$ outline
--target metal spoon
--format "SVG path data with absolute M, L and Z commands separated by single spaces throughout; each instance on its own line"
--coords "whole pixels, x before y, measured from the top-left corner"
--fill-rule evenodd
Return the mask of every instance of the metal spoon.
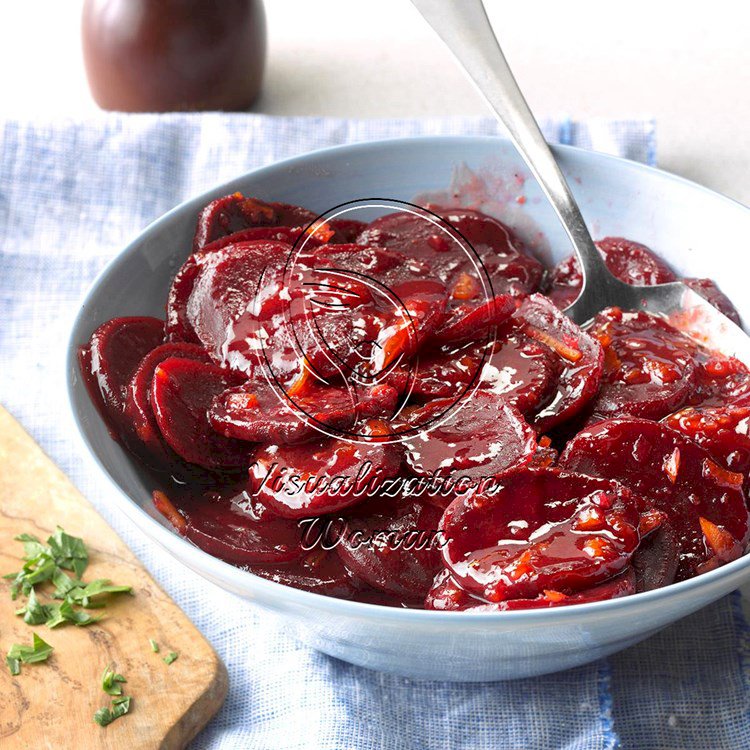
M 666 317 L 673 325 L 703 342 L 709 342 L 712 348 L 750 364 L 750 338 L 746 333 L 694 291 L 680 282 L 649 286 L 637 286 L 624 283 L 610 273 L 594 243 L 568 185 L 510 69 L 491 27 L 482 0 L 412 0 L 413 4 L 451 51 L 499 119 L 506 127 L 513 142 L 552 205 L 573 245 L 584 278 L 580 296 L 563 312 L 577 323 L 585 324 L 606 307 L 617 306 L 627 310 L 643 310 Z

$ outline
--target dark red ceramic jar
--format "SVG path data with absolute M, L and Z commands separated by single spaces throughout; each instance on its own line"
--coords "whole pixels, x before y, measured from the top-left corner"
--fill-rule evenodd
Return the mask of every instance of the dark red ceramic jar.
M 185 110 L 244 110 L 250 106 L 260 92 L 266 52 L 266 24 L 262 0 L 85 0 L 82 23 L 83 53 L 89 84 L 95 100 L 103 109 L 136 112 L 157 112 Z

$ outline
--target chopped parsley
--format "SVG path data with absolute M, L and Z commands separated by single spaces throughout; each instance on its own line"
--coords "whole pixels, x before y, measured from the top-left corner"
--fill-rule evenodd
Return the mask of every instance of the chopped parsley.
M 149 639 L 150 646 L 153 653 L 159 653 L 160 649 L 158 643 L 153 639 Z
M 121 684 L 127 682 L 123 675 L 116 673 L 109 667 L 107 667 L 104 672 L 102 678 L 102 688 L 104 692 L 112 696 L 118 696 L 122 695 L 122 689 Z
M 171 665 L 172 663 L 178 659 L 178 653 L 172 651 L 163 659 L 164 661 L 167 665 Z
M 82 539 L 70 535 L 58 526 L 45 545 L 34 535 L 24 534 L 14 537 L 24 545 L 24 564 L 19 572 L 7 574 L 5 578 L 12 579 L 11 598 L 15 600 L 20 594 L 27 597 L 26 605 L 16 610 L 16 614 L 23 617 L 25 622 L 31 625 L 46 624 L 50 629 L 68 623 L 86 627 L 102 618 L 91 615 L 83 610 L 104 607 L 103 595 L 131 592 L 131 586 L 114 585 L 107 579 L 97 579 L 88 583 L 81 580 L 88 564 L 88 552 Z M 54 587 L 51 599 L 62 600 L 61 604 L 39 601 L 35 586 L 49 581 Z M 67 575 L 70 570 L 74 575 Z
M 123 675 L 116 673 L 109 665 L 104 671 L 102 678 L 102 690 L 113 698 L 109 707 L 103 707 L 96 711 L 94 715 L 94 721 L 102 727 L 106 726 L 127 713 L 130 709 L 131 697 L 122 695 L 122 684 L 127 682 Z
M 94 715 L 94 721 L 101 726 L 105 727 L 117 719 L 123 716 L 129 712 L 131 701 L 131 696 L 121 696 L 113 698 L 110 707 L 103 707 L 96 711 Z
M 16 676 L 21 672 L 21 663 L 28 664 L 37 663 L 42 661 L 46 661 L 54 649 L 34 632 L 33 637 L 33 642 L 31 646 L 16 644 L 12 645 L 6 657 L 6 663 L 12 675 Z

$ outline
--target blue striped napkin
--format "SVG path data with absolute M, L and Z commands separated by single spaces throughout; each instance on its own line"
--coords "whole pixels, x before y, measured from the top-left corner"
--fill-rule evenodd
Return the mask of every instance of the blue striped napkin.
M 740 748 L 750 744 L 747 673 L 748 633 L 738 595 L 733 595 L 634 648 L 612 658 L 568 672 L 511 683 L 463 684 L 418 682 L 354 667 L 291 641 L 271 617 L 192 575 L 144 537 L 112 507 L 113 490 L 86 454 L 66 414 L 62 374 L 63 347 L 73 317 L 92 278 L 141 227 L 182 200 L 251 168 L 312 149 L 351 141 L 419 134 L 495 134 L 499 128 L 493 120 L 468 118 L 372 121 L 207 114 L 203 115 L 137 116 L 108 115 L 85 121 L 4 121 L 0 130 L 0 398 L 85 493 L 219 651 L 230 672 L 230 693 L 224 708 L 192 744 L 194 748 L 255 748 L 285 750 L 483 748 L 649 749 Z M 545 122 L 547 138 L 654 163 L 654 125 L 646 120 Z

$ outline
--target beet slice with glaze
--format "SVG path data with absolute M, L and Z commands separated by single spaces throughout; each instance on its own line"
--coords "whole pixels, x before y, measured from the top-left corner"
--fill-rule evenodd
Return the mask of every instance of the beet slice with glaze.
M 445 284 L 452 298 L 462 305 L 472 298 L 465 290 L 471 279 L 477 282 L 474 298 L 484 302 L 483 288 L 475 267 L 477 262 L 483 266 L 490 280 L 494 294 L 524 295 L 537 290 L 543 275 L 543 268 L 540 262 L 525 253 L 521 242 L 506 225 L 494 218 L 470 209 L 441 207 L 430 205 L 428 209 L 437 214 L 462 235 L 477 254 L 471 258 L 442 231 L 423 217 L 407 212 L 397 212 L 381 217 L 370 223 L 357 239 L 360 244 L 384 247 L 428 263 L 434 276 Z
M 414 396 L 428 398 L 459 398 L 478 380 L 477 388 L 501 397 L 524 414 L 532 413 L 546 401 L 555 385 L 560 369 L 548 347 L 540 344 L 523 334 L 513 334 L 492 342 L 477 344 L 448 344 L 420 354 L 410 373 L 406 370 L 395 372 L 389 378 L 400 391 L 408 387 Z
M 336 552 L 316 549 L 308 553 L 301 560 L 282 566 L 271 566 L 253 565 L 248 569 L 254 574 L 280 584 L 332 597 L 347 599 L 352 598 L 361 587 L 345 567 Z
M 445 511 L 440 527 L 448 541 L 442 550 L 444 563 L 461 586 L 490 602 L 539 596 L 546 590 L 578 591 L 602 582 L 626 569 L 639 542 L 639 499 L 623 486 L 615 482 L 551 468 L 543 469 L 524 468 L 508 472 L 498 478 L 499 491 L 488 495 L 477 494 L 456 499 Z
M 246 442 L 227 438 L 214 431 L 208 419 L 208 411 L 215 397 L 237 383 L 227 372 L 214 365 L 186 359 L 172 357 L 163 361 L 156 366 L 150 393 L 150 400 L 155 418 L 161 433 L 168 445 L 184 460 L 210 469 L 249 465 L 249 455 L 252 445 Z
M 512 599 L 491 603 L 473 595 L 462 588 L 453 578 L 449 570 L 444 570 L 436 576 L 433 586 L 427 596 L 424 605 L 426 609 L 445 611 L 462 611 L 471 610 L 475 612 L 485 611 L 489 612 L 547 608 L 603 601 L 629 595 L 636 592 L 636 575 L 632 567 L 628 567 L 620 574 L 604 582 L 581 591 L 566 593 L 549 589 L 533 599 Z
M 561 368 L 554 394 L 547 404 L 536 414 L 533 423 L 539 432 L 546 432 L 582 411 L 597 394 L 603 370 L 604 354 L 600 343 L 565 316 L 544 296 L 536 294 L 524 300 L 515 316 L 522 331 L 527 335 L 546 346 L 554 353 Z
M 145 446 L 152 455 L 158 458 L 167 458 L 167 451 L 150 402 L 150 391 L 156 367 L 171 356 L 203 362 L 208 362 L 208 357 L 199 345 L 184 343 L 167 343 L 159 346 L 149 352 L 143 359 L 134 374 L 128 386 L 124 412 L 133 433 Z
M 750 406 L 729 406 L 698 409 L 689 407 L 666 417 L 662 421 L 667 426 L 685 435 L 703 447 L 719 465 L 730 471 L 743 476 L 746 493 L 750 479 Z
M 296 519 L 318 516 L 339 511 L 363 501 L 375 492 L 373 488 L 380 480 L 395 477 L 400 467 L 402 454 L 399 444 L 386 442 L 390 433 L 388 426 L 380 420 L 367 420 L 358 430 L 362 436 L 355 442 L 342 441 L 334 438 L 326 438 L 299 445 L 271 445 L 260 448 L 256 453 L 250 471 L 256 496 L 273 511 L 282 517 Z M 365 442 L 368 435 L 371 442 Z
M 123 416 L 129 382 L 144 356 L 164 341 L 164 322 L 153 317 L 123 317 L 113 319 L 103 324 L 92 334 L 89 344 L 79 350 L 79 361 L 83 376 L 89 387 L 89 392 L 98 396 L 96 400 L 110 427 L 119 433 L 128 428 L 128 422 Z
M 296 523 L 268 515 L 262 518 L 223 498 L 181 497 L 176 505 L 162 491 L 154 491 L 153 496 L 154 505 L 172 524 L 178 532 L 206 552 L 234 565 L 261 565 L 289 563 L 300 558 L 305 552 L 301 542 L 301 531 Z
M 395 515 L 380 515 L 350 516 L 347 521 L 347 530 L 336 550 L 344 565 L 358 578 L 374 588 L 404 599 L 423 599 L 432 584 L 435 574 L 441 566 L 438 527 L 442 513 L 437 507 L 418 502 L 406 503 Z
M 604 369 L 599 393 L 591 407 L 597 419 L 628 415 L 657 420 L 676 410 L 686 403 L 696 385 L 696 361 L 694 355 L 696 344 L 662 319 L 646 312 L 624 312 L 619 308 L 608 308 L 597 315 L 588 332 L 601 343 L 604 349 Z
M 638 493 L 648 503 L 644 510 L 654 509 L 663 512 L 679 540 L 680 559 L 676 580 L 682 580 L 740 556 L 750 538 L 748 513 L 742 488 L 743 477 L 719 466 L 706 450 L 692 440 L 662 424 L 643 419 L 623 418 L 603 421 L 579 433 L 567 446 L 560 458 L 560 465 L 567 469 L 618 480 Z
M 255 227 L 275 227 L 279 226 L 298 227 L 305 227 L 316 219 L 316 214 L 304 208 L 277 202 L 265 202 L 257 198 L 247 197 L 238 192 L 217 199 L 209 203 L 200 213 L 193 242 L 193 252 L 197 252 L 207 245 L 223 236 Z
M 432 339 L 438 343 L 450 343 L 479 340 L 493 328 L 499 325 L 509 318 L 516 311 L 516 301 L 511 295 L 499 295 L 488 300 L 482 304 L 463 304 L 454 306 L 449 310 L 440 326 L 432 335 Z
M 492 477 L 512 467 L 529 463 L 537 448 L 536 434 L 515 408 L 493 394 L 477 391 L 446 419 L 442 416 L 451 412 L 456 402 L 452 399 L 435 400 L 409 415 L 409 424 L 421 430 L 416 435 L 404 438 L 407 464 L 418 476 L 449 475 L 452 471 L 463 477 L 477 478 Z
M 209 419 L 215 430 L 228 437 L 257 442 L 292 444 L 319 437 L 322 431 L 329 433 L 348 428 L 354 423 L 358 412 L 356 396 L 351 390 L 344 387 L 312 387 L 304 396 L 295 396 L 292 403 L 275 392 L 268 384 L 249 381 L 219 394 L 214 401 L 209 412 Z

